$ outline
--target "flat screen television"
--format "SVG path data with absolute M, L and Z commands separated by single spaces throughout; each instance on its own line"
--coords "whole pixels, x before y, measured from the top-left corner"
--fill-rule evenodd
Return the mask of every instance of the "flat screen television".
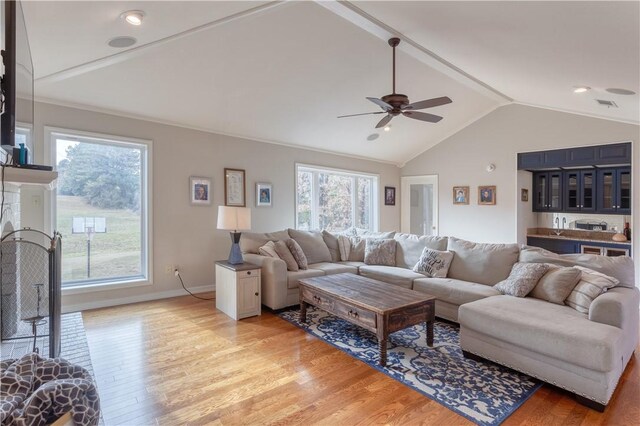
M 21 1 L 4 0 L 1 8 L 2 14 L 1 22 L 3 26 L 2 52 L 3 71 L 2 80 L 2 113 L 0 117 L 0 127 L 1 147 L 10 154 L 16 144 L 16 119 L 27 124 L 33 124 L 34 100 L 34 77 L 31 53 Z M 20 103 L 20 117 L 17 113 L 17 99 Z

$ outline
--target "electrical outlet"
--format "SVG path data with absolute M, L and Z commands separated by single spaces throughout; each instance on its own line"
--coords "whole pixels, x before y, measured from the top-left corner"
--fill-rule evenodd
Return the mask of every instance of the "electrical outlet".
M 174 270 L 172 265 L 166 265 L 165 268 L 165 274 L 169 274 L 173 273 Z

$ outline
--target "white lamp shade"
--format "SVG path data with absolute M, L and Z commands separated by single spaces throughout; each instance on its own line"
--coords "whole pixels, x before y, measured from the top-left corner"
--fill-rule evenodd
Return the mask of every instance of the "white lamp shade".
M 218 209 L 217 228 L 223 230 L 231 230 L 235 231 L 242 230 L 247 230 L 251 229 L 251 208 L 239 207 L 219 206 Z

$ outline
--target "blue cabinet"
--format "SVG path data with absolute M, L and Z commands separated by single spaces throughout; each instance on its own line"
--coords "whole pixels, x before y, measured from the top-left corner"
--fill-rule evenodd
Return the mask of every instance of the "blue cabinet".
M 564 172 L 563 185 L 564 192 L 563 201 L 564 206 L 563 211 L 570 212 L 586 212 L 588 213 L 596 211 L 596 169 L 589 169 L 587 170 L 572 170 Z
M 533 175 L 533 190 L 534 194 L 533 207 L 533 211 L 540 212 L 558 212 L 563 210 L 563 171 L 551 171 L 549 172 L 535 172 Z
M 569 167 L 583 167 L 617 165 L 630 165 L 632 161 L 631 154 L 631 142 L 593 146 L 552 150 L 522 153 L 519 153 L 517 161 L 519 170 L 525 170 L 534 171 L 543 169 Z
M 561 239 L 527 237 L 527 245 L 538 247 L 540 247 L 549 251 L 560 254 L 569 254 L 580 253 L 580 245 L 577 241 Z
M 619 168 L 598 169 L 597 174 L 597 200 L 596 211 L 599 213 L 616 214 L 631 214 L 631 167 L 621 167 Z
M 598 241 L 589 241 L 561 239 L 537 237 L 527 237 L 527 245 L 541 248 L 559 254 L 571 254 L 580 253 L 597 254 L 609 256 L 631 256 L 631 245 Z

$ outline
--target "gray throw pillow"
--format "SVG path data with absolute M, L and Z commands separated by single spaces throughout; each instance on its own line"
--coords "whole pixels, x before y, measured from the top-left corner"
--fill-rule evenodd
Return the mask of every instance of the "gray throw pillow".
M 335 235 L 323 229 L 322 234 L 323 239 L 329 250 L 331 257 L 331 262 L 337 262 L 341 261 L 339 248 L 338 243 L 338 235 Z
M 300 270 L 308 270 L 308 262 L 304 252 L 300 246 L 295 240 L 291 239 L 287 239 L 285 242 L 287 246 L 299 267 Z
M 274 243 L 274 247 L 277 254 L 279 258 L 283 260 L 286 264 L 289 271 L 298 271 L 299 267 L 295 259 L 291 253 L 284 240 L 279 240 Z
M 364 262 L 369 265 L 395 266 L 396 246 L 396 241 L 393 239 L 383 239 L 369 238 L 366 239 L 365 248 Z
M 519 297 L 525 297 L 536 285 L 542 276 L 548 271 L 549 267 L 547 264 L 533 263 L 517 263 L 513 265 L 511 272 L 507 278 L 494 286 L 494 288 L 504 294 Z
M 549 268 L 548 272 L 541 278 L 530 294 L 531 297 L 547 301 L 553 303 L 563 305 L 565 300 L 580 280 L 582 273 L 579 269 L 572 267 L 561 267 L 556 265 L 548 264 Z
M 579 266 L 575 267 L 582 271 L 581 279 L 571 292 L 564 303 L 579 312 L 588 314 L 591 303 L 599 296 L 611 288 L 615 287 L 620 282 L 615 278 L 611 277 L 590 269 Z
M 433 250 L 429 248 L 425 247 L 422 251 L 420 258 L 413 268 L 414 272 L 422 273 L 428 277 L 437 278 L 445 278 L 449 269 L 452 260 L 454 256 L 453 252 Z

